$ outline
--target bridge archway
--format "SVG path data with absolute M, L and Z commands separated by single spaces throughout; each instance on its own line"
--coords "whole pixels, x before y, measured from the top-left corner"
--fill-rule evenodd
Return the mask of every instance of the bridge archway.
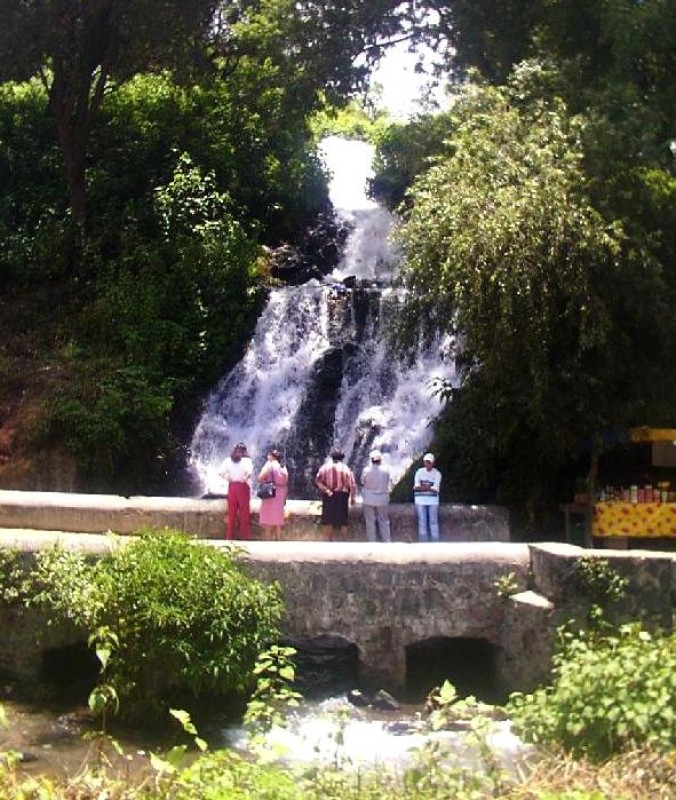
M 39 675 L 39 681 L 48 693 L 52 692 L 61 699 L 71 699 L 75 701 L 81 701 L 82 697 L 86 697 L 95 686 L 99 679 L 101 666 L 94 652 L 88 645 L 86 639 L 46 649 L 42 654 Z
M 504 699 L 504 694 L 501 690 L 498 665 L 499 648 L 485 639 L 464 637 L 433 637 L 407 645 L 406 650 L 406 694 L 413 700 L 423 700 L 431 690 L 448 680 L 454 685 L 461 696 L 473 695 L 483 702 L 498 702 Z
M 286 637 L 282 644 L 295 648 L 296 652 L 292 659 L 295 665 L 297 689 L 305 696 L 324 696 L 339 692 L 345 692 L 359 686 L 359 650 L 356 644 L 343 636 L 334 634 L 322 634 L 315 636 Z

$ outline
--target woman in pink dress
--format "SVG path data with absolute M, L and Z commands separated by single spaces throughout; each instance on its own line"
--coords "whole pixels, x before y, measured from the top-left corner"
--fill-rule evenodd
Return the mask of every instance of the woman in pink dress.
M 268 453 L 267 460 L 258 476 L 259 483 L 266 482 L 273 482 L 276 487 L 275 497 L 261 499 L 259 522 L 261 526 L 272 528 L 272 539 L 280 540 L 281 528 L 284 522 L 284 510 L 287 493 L 288 475 L 287 468 L 281 464 L 281 453 L 275 449 Z

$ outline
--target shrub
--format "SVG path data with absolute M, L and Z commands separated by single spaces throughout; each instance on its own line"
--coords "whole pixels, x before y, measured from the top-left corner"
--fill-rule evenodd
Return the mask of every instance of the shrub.
M 193 541 L 183 534 L 167 530 L 142 532 L 138 540 L 115 549 L 111 554 L 92 564 L 84 555 L 55 550 L 40 554 L 34 576 L 42 588 L 34 601 L 49 607 L 56 614 L 86 628 L 94 637 L 99 630 L 114 634 L 116 644 L 107 660 L 105 679 L 119 697 L 122 716 L 147 719 L 165 718 L 169 704 L 190 699 L 244 692 L 252 688 L 254 665 L 258 656 L 275 637 L 282 606 L 277 585 L 265 586 L 245 576 L 238 564 L 236 554 Z
M 676 710 L 672 701 L 676 693 L 676 633 L 651 635 L 635 622 L 601 638 L 592 632 L 564 636 L 564 645 L 554 661 L 554 680 L 552 685 L 529 695 L 515 694 L 510 699 L 507 711 L 518 733 L 531 742 L 559 744 L 575 756 L 584 755 L 597 762 L 636 746 L 649 746 L 667 749 L 676 747 Z

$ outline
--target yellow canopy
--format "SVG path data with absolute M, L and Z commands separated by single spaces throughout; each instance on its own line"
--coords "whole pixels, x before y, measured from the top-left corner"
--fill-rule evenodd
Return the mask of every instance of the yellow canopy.
M 676 442 L 676 428 L 654 428 L 644 426 L 630 429 L 630 439 L 634 442 L 666 442 L 664 441 Z

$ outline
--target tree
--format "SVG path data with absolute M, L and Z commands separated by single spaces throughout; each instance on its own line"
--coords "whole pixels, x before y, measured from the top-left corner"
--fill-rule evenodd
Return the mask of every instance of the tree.
M 514 65 L 525 58 L 531 50 L 533 33 L 544 4 L 541 0 L 429 0 L 424 4 L 433 12 L 426 36 L 450 43 L 448 65 L 454 72 L 465 71 L 469 68 L 478 69 L 485 78 L 494 82 L 503 82 Z
M 436 157 L 440 156 L 446 149 L 445 142 L 452 132 L 453 126 L 453 116 L 447 112 L 434 115 L 424 115 L 406 124 L 394 123 L 386 127 L 377 137 L 377 148 L 374 164 L 375 177 L 370 181 L 370 190 L 374 198 L 393 211 L 406 201 L 406 192 L 416 178 L 429 168 Z
M 191 0 L 143 0 L 133 3 L 117 0 L 0 0 L 3 24 L 0 36 L 0 80 L 23 80 L 38 74 L 47 90 L 63 159 L 73 214 L 82 224 L 87 214 L 86 172 L 88 140 L 110 80 L 124 81 L 137 72 L 180 66 L 183 77 L 205 68 L 220 70 L 225 77 L 234 71 L 243 58 L 277 66 L 275 79 L 294 87 L 293 102 L 308 112 L 318 101 L 318 92 L 325 91 L 331 99 L 348 96 L 367 75 L 368 57 L 377 58 L 389 40 L 410 20 L 414 3 L 402 4 L 389 0 L 316 3 L 285 0 Z
M 146 0 L 129 4 L 123 0 L 91 0 L 85 3 L 74 0 L 0 0 L 0 13 L 3 23 L 0 39 L 0 78 L 19 80 L 38 74 L 46 87 L 64 164 L 73 214 L 82 224 L 86 217 L 86 167 L 88 138 L 110 79 L 114 77 L 125 77 L 138 70 L 155 68 L 187 55 L 195 43 L 203 45 L 209 37 L 215 8 L 215 0 L 198 0 L 188 3 L 177 0 Z
M 628 243 L 620 223 L 606 221 L 587 199 L 581 142 L 585 120 L 571 117 L 561 102 L 524 99 L 518 81 L 509 89 L 470 89 L 457 110 L 457 128 L 449 143 L 449 153 L 415 183 L 411 192 L 412 209 L 400 233 L 405 259 L 401 278 L 408 291 L 406 324 L 399 327 L 399 337 L 410 338 L 421 318 L 431 330 L 449 330 L 458 336 L 458 359 L 465 385 L 484 398 L 484 408 L 491 407 L 494 450 L 513 486 L 509 500 L 531 508 L 557 470 L 577 453 L 580 442 L 603 426 L 626 423 L 647 406 L 648 384 L 664 369 L 672 339 L 664 297 L 666 287 L 659 264 L 649 253 Z M 637 321 L 647 324 L 639 334 Z M 465 447 L 473 435 L 468 430 Z

